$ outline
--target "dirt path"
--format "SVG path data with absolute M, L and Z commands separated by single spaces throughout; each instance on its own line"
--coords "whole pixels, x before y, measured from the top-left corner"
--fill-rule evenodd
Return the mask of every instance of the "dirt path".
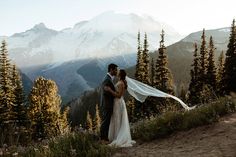
M 200 127 L 189 131 L 184 132 L 180 132 L 172 135 L 168 138 L 156 140 L 146 143 L 142 143 L 138 142 L 134 147 L 130 148 L 124 148 L 120 149 L 117 153 L 112 156 L 115 157 L 173 157 L 236 157 L 236 114 L 233 114 L 222 118 L 219 122 L 212 125 Z

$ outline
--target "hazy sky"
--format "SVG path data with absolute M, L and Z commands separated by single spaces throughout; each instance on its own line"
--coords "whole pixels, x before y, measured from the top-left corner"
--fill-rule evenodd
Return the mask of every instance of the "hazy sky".
M 105 11 L 112 10 L 123 13 L 136 13 L 140 15 L 145 14 L 152 16 L 155 20 L 167 23 L 178 31 L 180 34 L 185 35 L 195 31 L 202 30 L 202 28 L 211 29 L 225 27 L 231 25 L 233 18 L 236 18 L 236 0 L 0 0 L 0 35 L 11 35 L 18 32 L 22 32 L 33 27 L 36 24 L 43 22 L 49 28 L 60 30 L 64 28 L 70 27 L 82 20 L 88 20 Z

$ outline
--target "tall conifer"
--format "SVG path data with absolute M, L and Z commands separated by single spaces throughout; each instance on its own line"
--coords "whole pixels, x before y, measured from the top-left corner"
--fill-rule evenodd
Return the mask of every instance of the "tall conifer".
M 42 77 L 38 77 L 40 78 L 36 79 L 33 86 L 29 97 L 30 105 L 30 117 L 32 128 L 33 134 L 35 138 L 40 138 L 51 137 L 60 134 L 62 130 L 60 130 L 61 126 L 61 118 L 63 117 L 61 114 L 61 99 L 59 95 L 58 94 L 58 89 L 56 84 L 54 81 L 46 79 Z
M 208 59 L 207 67 L 207 71 L 206 75 L 207 83 L 211 89 L 213 93 L 213 90 L 215 93 L 216 87 L 216 70 L 214 58 L 215 50 L 217 48 L 215 48 L 212 36 L 210 37 L 209 48 L 209 55 L 207 61 Z
M 172 78 L 172 75 L 169 69 L 168 68 L 168 61 L 166 52 L 166 48 L 164 44 L 164 31 L 162 30 L 161 36 L 160 47 L 158 51 L 159 53 L 158 59 L 156 60 L 156 64 L 154 81 L 154 87 L 170 94 L 174 94 Z
M 144 39 L 144 43 L 143 48 L 142 55 L 141 70 L 140 68 L 141 75 L 142 77 L 141 76 L 141 81 L 146 84 L 149 84 L 150 83 L 149 74 L 149 54 L 148 45 L 147 34 L 145 33 Z
M 207 59 L 208 55 L 207 57 L 208 51 L 207 53 L 206 41 L 205 30 L 204 28 L 202 33 L 201 40 L 200 55 L 200 72 L 199 77 L 201 81 L 200 80 L 201 84 L 201 87 L 206 84 L 206 80 L 207 64 Z
M 224 75 L 224 60 L 225 62 L 224 56 L 224 52 L 222 51 L 218 59 L 217 74 L 217 94 L 219 95 L 223 95 L 224 85 L 223 79 Z
M 93 129 L 95 132 L 99 132 L 99 131 L 101 124 L 100 112 L 99 109 L 98 104 L 96 104 L 95 112 L 95 116 L 93 124 Z
M 224 90 L 226 94 L 229 94 L 231 91 L 236 92 L 236 58 L 236 33 L 235 18 L 232 23 L 230 36 L 229 39 L 228 48 L 226 52 L 225 66 L 224 69 L 225 67 L 224 73 L 225 71 L 224 78 L 225 90 Z
M 136 80 L 141 81 L 142 77 L 141 79 L 142 76 L 141 75 L 141 68 L 140 68 L 142 61 L 142 50 L 140 40 L 140 32 L 138 32 L 138 36 L 137 41 L 138 41 L 137 56 L 136 67 L 135 76 Z
M 192 68 L 190 72 L 191 80 L 189 86 L 189 92 L 188 99 L 189 103 L 194 104 L 196 104 L 200 102 L 200 90 L 201 92 L 200 83 L 200 63 L 198 53 L 198 48 L 196 43 L 195 42 L 194 46 L 193 61 Z
M 13 123 L 15 118 L 16 112 L 15 114 L 13 108 L 14 106 L 15 96 L 13 91 L 14 91 L 11 80 L 12 76 L 12 72 L 11 74 L 12 69 L 11 67 L 10 60 L 8 57 L 7 45 L 5 40 L 3 40 L 2 43 L 0 51 L 0 90 L 1 94 L 0 101 L 0 123 L 5 123 L 3 124 L 9 123 Z
M 15 64 L 13 64 L 12 71 L 12 84 L 14 88 L 14 90 L 13 92 L 15 96 L 15 99 L 14 104 L 15 104 L 13 108 L 14 112 L 16 113 L 15 118 L 16 121 L 18 126 L 26 126 L 28 124 L 27 111 L 26 105 L 24 104 L 25 102 L 25 96 L 24 96 L 22 80 L 19 72 Z
M 86 129 L 90 131 L 94 130 L 93 129 L 92 117 L 91 116 L 88 110 L 87 114 L 86 123 Z

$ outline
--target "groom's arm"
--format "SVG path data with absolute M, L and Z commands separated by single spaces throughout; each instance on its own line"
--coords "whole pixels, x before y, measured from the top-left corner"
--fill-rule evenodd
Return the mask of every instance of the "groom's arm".
M 117 89 L 118 87 L 117 91 L 115 91 L 111 89 L 109 91 L 114 97 L 121 98 L 123 94 L 124 90 L 124 85 L 125 84 L 122 83 L 118 84 Z
M 112 88 L 112 85 L 114 89 L 114 86 L 112 82 L 108 79 L 105 79 L 102 84 L 102 89 L 104 94 L 106 95 L 110 95 L 112 94 L 108 91 L 104 90 L 104 87 L 108 86 L 108 87 Z

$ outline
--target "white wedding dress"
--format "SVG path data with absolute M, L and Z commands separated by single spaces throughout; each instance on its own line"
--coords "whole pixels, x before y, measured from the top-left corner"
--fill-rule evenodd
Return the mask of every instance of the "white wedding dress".
M 111 143 L 109 145 L 117 147 L 129 147 L 136 143 L 135 141 L 131 139 L 131 136 L 129 123 L 127 111 L 125 102 L 122 95 L 122 97 L 120 98 L 115 98 L 114 101 L 113 112 L 110 123 L 108 137 L 109 141 L 111 141 Z M 115 87 L 117 88 L 118 82 Z

